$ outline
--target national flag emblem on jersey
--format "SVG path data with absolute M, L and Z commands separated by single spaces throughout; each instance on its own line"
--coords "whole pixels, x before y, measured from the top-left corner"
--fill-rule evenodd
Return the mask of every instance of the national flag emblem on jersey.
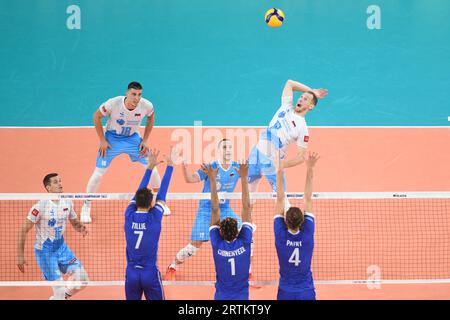
M 309 136 L 304 136 L 304 142 L 308 142 L 309 140 Z
M 77 260 L 77 258 L 73 258 L 69 263 L 70 264 L 72 264 L 76 262 Z
M 63 211 L 68 211 L 68 208 L 64 208 Z
M 32 213 L 33 216 L 37 217 L 39 213 L 40 212 L 36 209 L 33 209 L 31 213 Z
M 105 113 L 107 113 L 107 110 L 105 106 L 102 106 L 102 111 Z

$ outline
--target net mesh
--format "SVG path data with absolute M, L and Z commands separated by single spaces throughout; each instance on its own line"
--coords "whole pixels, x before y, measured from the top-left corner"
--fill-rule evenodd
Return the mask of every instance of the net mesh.
M 315 244 L 312 267 L 313 276 L 316 281 L 333 281 L 367 279 L 374 270 L 379 273 L 382 280 L 429 280 L 450 279 L 450 193 L 408 194 L 354 194 L 314 194 L 313 207 L 316 220 Z M 43 277 L 37 264 L 34 252 L 35 227 L 28 233 L 25 246 L 25 274 L 17 269 L 17 241 L 19 229 L 23 226 L 30 208 L 40 199 L 65 197 L 73 200 L 75 210 L 79 216 L 84 197 L 93 199 L 91 213 L 93 221 L 88 227 L 89 233 L 84 239 L 68 222 L 64 240 L 85 267 L 91 281 L 124 281 L 126 263 L 124 230 L 124 211 L 132 194 L 73 195 L 25 194 L 2 194 L 0 198 L 0 282 L 42 281 Z M 169 194 L 167 203 L 173 214 L 164 217 L 158 255 L 158 266 L 163 274 L 179 250 L 188 245 L 200 198 L 209 197 L 204 194 Z M 252 218 L 257 227 L 254 236 L 254 250 L 252 264 L 253 280 L 263 282 L 278 281 L 278 261 L 274 243 L 273 222 L 274 194 L 251 194 L 256 201 L 253 209 Z M 210 243 L 205 242 L 195 256 L 188 259 L 177 270 L 176 281 L 215 281 L 214 265 Z M 241 212 L 240 194 L 228 194 L 232 208 L 239 216 Z M 303 207 L 302 194 L 289 194 L 291 205 Z

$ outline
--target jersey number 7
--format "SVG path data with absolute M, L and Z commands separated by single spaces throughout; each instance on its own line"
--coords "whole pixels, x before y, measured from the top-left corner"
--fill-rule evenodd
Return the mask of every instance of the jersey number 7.
M 135 246 L 135 249 L 139 249 L 143 236 L 144 232 L 142 231 L 134 231 L 134 234 L 138 234 L 138 238 Z

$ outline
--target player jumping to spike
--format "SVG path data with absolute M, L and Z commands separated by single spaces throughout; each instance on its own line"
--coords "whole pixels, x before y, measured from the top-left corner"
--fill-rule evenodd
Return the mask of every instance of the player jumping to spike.
M 249 186 L 251 192 L 256 192 L 260 181 L 263 175 L 265 175 L 275 193 L 277 189 L 275 168 L 273 160 L 281 156 L 283 168 L 288 168 L 301 164 L 304 160 L 304 155 L 308 145 L 309 135 L 305 117 L 308 112 L 314 109 L 319 98 L 324 98 L 329 92 L 325 89 L 313 89 L 301 83 L 292 80 L 288 80 L 285 85 L 282 93 L 281 106 L 274 115 L 267 129 L 261 134 L 257 145 L 253 147 L 249 156 Z M 297 145 L 297 153 L 292 159 L 285 159 L 285 153 L 288 146 L 294 143 Z M 302 93 L 295 106 L 293 102 L 293 91 L 300 91 Z M 283 175 L 284 187 L 286 190 L 286 183 L 284 174 Z M 285 205 L 290 205 L 287 201 Z

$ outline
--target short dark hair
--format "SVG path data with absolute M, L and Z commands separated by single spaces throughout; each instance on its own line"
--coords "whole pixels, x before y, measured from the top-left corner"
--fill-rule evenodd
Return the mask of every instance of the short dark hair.
M 223 138 L 225 139 L 220 140 L 218 144 L 218 149 L 222 143 L 226 141 L 230 141 L 231 143 L 231 140 L 227 138 Z
M 129 89 L 142 90 L 142 85 L 138 82 L 132 82 L 130 83 L 129 83 L 128 87 L 128 91 Z
M 285 215 L 285 220 L 288 227 L 288 228 L 293 229 L 301 228 L 303 224 L 304 220 L 304 217 L 302 211 L 297 207 L 290 207 L 287 211 Z
M 136 206 L 139 208 L 150 208 L 153 199 L 153 195 L 151 191 L 147 188 L 142 188 L 138 190 L 135 195 Z
M 231 241 L 235 239 L 237 237 L 238 233 L 238 224 L 236 219 L 229 217 L 227 218 L 226 218 L 220 222 L 220 229 L 222 237 L 227 241 Z
M 44 187 L 45 187 L 51 184 L 51 178 L 58 176 L 58 173 L 50 173 L 46 175 L 43 180 Z
M 306 91 L 306 93 L 308 93 L 312 95 L 313 97 L 313 102 L 314 106 L 316 106 L 318 101 L 318 98 L 316 94 L 312 91 Z

